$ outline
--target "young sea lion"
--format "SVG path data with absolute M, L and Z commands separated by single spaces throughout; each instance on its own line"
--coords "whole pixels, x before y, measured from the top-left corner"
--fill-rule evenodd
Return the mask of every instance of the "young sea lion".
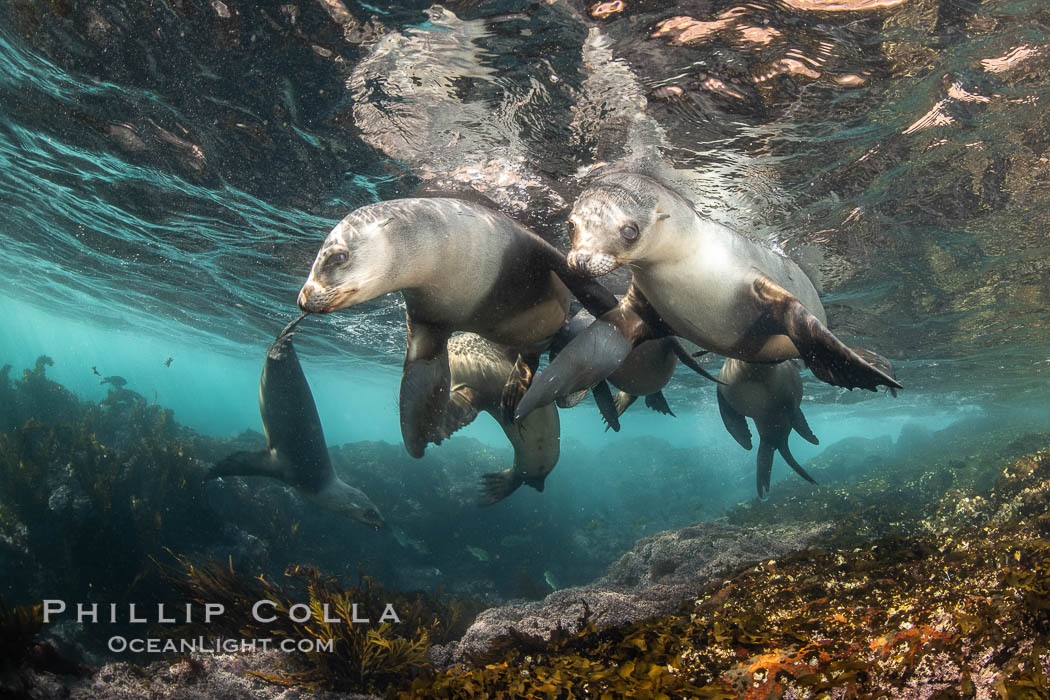
M 671 334 L 681 336 L 712 352 L 747 361 L 768 363 L 800 356 L 817 377 L 834 385 L 875 390 L 880 384 L 899 389 L 901 384 L 842 343 L 825 326 L 826 317 L 814 284 L 794 261 L 715 222 L 701 217 L 685 198 L 649 176 L 621 171 L 599 177 L 579 196 L 569 220 L 574 224 L 573 247 L 568 257 L 570 266 L 592 276 L 603 275 L 626 263 L 633 271 L 632 285 L 617 307 L 603 316 L 568 346 L 530 388 L 515 414 L 522 418 L 537 406 L 596 383 L 617 369 L 632 348 L 644 340 Z
M 427 443 L 436 440 L 449 394 L 448 340 L 454 331 L 469 331 L 518 351 L 521 355 L 505 388 L 503 402 L 508 418 L 529 385 L 541 352 L 565 321 L 569 303 L 569 290 L 597 316 L 615 307 L 617 299 L 598 283 L 568 268 L 562 253 L 511 218 L 480 205 L 452 198 L 408 198 L 376 203 L 354 210 L 330 232 L 319 252 L 297 302 L 304 312 L 327 313 L 359 304 L 386 293 L 401 291 L 407 310 L 407 348 L 399 400 L 402 436 L 410 455 L 421 457 Z
M 255 452 L 244 451 L 232 454 L 215 464 L 206 477 L 210 479 L 226 476 L 265 476 L 281 480 L 293 487 L 308 500 L 321 507 L 357 520 L 378 529 L 385 524 L 377 508 L 364 493 L 342 481 L 333 470 L 316 406 L 293 345 L 291 328 L 294 322 L 282 332 L 268 349 L 260 382 L 259 395 L 260 410 L 268 448 Z
M 752 449 L 752 437 L 744 416 L 753 418 L 760 437 L 756 466 L 757 491 L 760 498 L 766 497 L 769 489 L 774 451 L 779 451 L 787 463 L 803 478 L 812 483 L 817 483 L 794 458 L 788 447 L 788 438 L 793 429 L 812 444 L 819 444 L 801 411 L 802 383 L 796 363 L 792 360 L 775 363 L 752 363 L 727 358 L 718 377 L 723 382 L 718 387 L 717 395 L 719 408 L 725 427 L 738 443 L 747 450 Z
M 488 341 L 475 333 L 455 335 L 447 343 L 451 379 L 450 396 L 440 433 L 445 438 L 473 421 L 479 411 L 487 411 L 500 425 L 514 449 L 514 461 L 511 468 L 483 475 L 481 505 L 491 505 L 505 498 L 524 483 L 542 492 L 546 478 L 556 465 L 560 454 L 560 425 L 557 407 L 551 404 L 533 412 L 526 420 L 516 423 L 508 419 L 501 407 L 502 395 L 506 378 L 515 366 L 517 354 L 514 350 Z

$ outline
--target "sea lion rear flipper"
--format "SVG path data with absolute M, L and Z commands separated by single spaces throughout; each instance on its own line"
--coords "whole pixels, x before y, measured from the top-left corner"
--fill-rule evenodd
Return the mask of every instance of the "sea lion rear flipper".
M 523 482 L 520 476 L 512 468 L 496 472 L 483 474 L 481 478 L 481 497 L 479 501 L 479 506 L 485 506 L 492 505 L 504 499 L 516 490 Z
M 671 341 L 673 350 L 679 361 L 685 366 L 704 377 L 718 384 L 723 384 L 721 381 L 706 371 L 694 358 L 703 355 L 708 351 L 702 351 L 692 355 L 683 347 L 678 339 L 672 337 Z
M 720 390 L 717 394 L 718 407 L 724 424 L 727 430 L 734 439 L 746 450 L 752 450 L 752 436 L 747 424 L 745 417 L 734 409 L 723 396 Z
M 863 348 L 852 348 L 860 357 L 892 378 L 896 379 L 895 369 L 891 361 L 875 352 L 869 349 Z M 888 390 L 891 395 L 895 397 L 898 395 L 895 387 L 889 386 Z
M 514 412 L 522 398 L 528 390 L 538 368 L 539 360 L 539 354 L 519 354 L 503 388 L 500 405 L 500 410 L 504 420 L 508 424 L 513 422 Z
M 653 394 L 646 395 L 645 404 L 651 409 L 659 413 L 676 417 L 675 415 L 669 406 L 664 395 L 660 391 Z
M 611 393 L 611 389 L 606 381 L 602 380 L 595 385 L 592 392 L 595 400 L 607 429 L 611 428 L 615 432 L 619 432 L 620 428 L 616 403 Z
M 815 485 L 817 484 L 816 480 L 810 476 L 794 458 L 789 449 L 786 434 L 778 448 L 780 453 L 785 460 L 797 474 L 807 481 Z
M 844 344 L 794 296 L 764 275 L 758 275 L 754 281 L 752 289 L 756 300 L 765 311 L 768 319 L 778 331 L 787 335 L 795 346 L 804 362 L 818 378 L 830 384 L 847 388 L 862 388 L 874 391 L 881 385 L 896 388 L 903 388 L 895 379 L 868 362 Z
M 792 417 L 792 427 L 802 438 L 815 445 L 819 445 L 819 440 L 812 431 L 809 426 L 807 421 L 800 408 L 796 408 Z
M 570 395 L 556 399 L 556 403 L 559 408 L 566 409 L 572 408 L 574 407 L 584 400 L 589 392 L 589 389 L 583 389 Z
M 618 416 L 622 415 L 636 400 L 638 396 L 622 391 L 620 391 L 613 397 L 616 410 Z
M 468 387 L 462 386 L 451 392 L 445 410 L 440 432 L 441 439 L 446 439 L 460 429 L 470 424 L 478 416 L 477 396 L 473 390 Z
M 222 459 L 211 468 L 205 476 L 205 480 L 228 476 L 263 476 L 286 480 L 286 464 L 270 448 L 257 451 L 243 451 L 234 453 Z
M 761 439 L 758 449 L 756 459 L 756 481 L 758 497 L 765 498 L 768 494 L 770 486 L 772 465 L 774 454 L 774 448 L 768 441 Z
M 448 333 L 409 320 L 406 356 L 399 396 L 400 421 L 404 444 L 410 455 L 421 459 L 428 441 L 440 444 L 442 439 L 440 431 L 449 397 L 450 375 L 447 347 Z
M 560 398 L 593 386 L 613 373 L 640 342 L 654 337 L 654 331 L 641 314 L 640 305 L 648 303 L 629 290 L 618 306 L 596 320 L 563 348 L 544 371 L 537 376 L 517 407 L 514 420 L 519 422 L 533 411 Z

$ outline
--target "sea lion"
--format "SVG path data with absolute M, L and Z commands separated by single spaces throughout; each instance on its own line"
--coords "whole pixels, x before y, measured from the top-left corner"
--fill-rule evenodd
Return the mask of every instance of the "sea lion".
M 837 386 L 875 390 L 880 384 L 899 389 L 901 384 L 842 343 L 825 326 L 826 317 L 815 286 L 794 261 L 718 223 L 701 217 L 688 200 L 651 177 L 629 172 L 613 172 L 599 177 L 579 196 L 569 220 L 575 227 L 568 265 L 593 277 L 606 274 L 626 263 L 633 271 L 632 285 L 617 307 L 603 316 L 572 342 L 534 383 L 515 414 L 522 418 L 537 406 L 596 383 L 617 369 L 632 348 L 644 340 L 676 334 L 720 355 L 753 362 L 774 362 L 799 356 L 818 378 Z
M 514 348 L 521 354 L 512 375 L 507 379 L 503 402 L 508 419 L 530 382 L 541 352 L 566 320 L 570 291 L 597 316 L 617 306 L 615 297 L 597 282 L 568 268 L 563 254 L 510 217 L 481 205 L 453 198 L 405 198 L 363 206 L 347 216 L 329 234 L 319 252 L 297 301 L 304 312 L 328 313 L 359 304 L 389 292 L 401 291 L 407 309 L 407 347 L 399 400 L 403 441 L 411 456 L 421 457 L 428 442 L 440 442 L 439 430 L 449 394 L 447 342 L 454 331 L 474 332 L 493 342 Z
M 752 363 L 727 358 L 718 377 L 722 381 L 717 390 L 718 406 L 726 429 L 741 446 L 748 450 L 752 449 L 752 437 L 744 416 L 754 419 L 760 440 L 756 464 L 757 495 L 762 498 L 768 494 L 774 451 L 779 451 L 787 463 L 803 478 L 811 483 L 817 483 L 798 463 L 789 450 L 788 441 L 792 428 L 811 444 L 819 444 L 800 409 L 803 390 L 798 368 L 793 359 L 777 363 Z
M 291 328 L 293 323 L 282 332 L 268 349 L 259 386 L 259 404 L 268 449 L 235 453 L 216 463 L 207 475 L 209 479 L 226 476 L 267 476 L 287 483 L 308 500 L 323 508 L 354 519 L 377 529 L 385 524 L 377 508 L 364 493 L 342 481 L 333 470 L 315 403 L 293 345 Z
M 506 378 L 515 366 L 517 353 L 511 348 L 493 343 L 476 334 L 468 333 L 454 336 L 447 342 L 450 372 L 450 396 L 441 429 L 441 437 L 447 437 L 472 422 L 480 411 L 487 411 L 500 425 L 514 449 L 514 461 L 511 468 L 483 475 L 481 505 L 491 505 L 505 498 L 524 483 L 542 492 L 546 478 L 556 465 L 560 454 L 560 425 L 558 411 L 554 404 L 540 408 L 519 424 L 509 420 L 501 408 L 502 395 Z
M 594 397 L 608 429 L 620 431 L 619 418 L 640 396 L 644 396 L 646 405 L 652 410 L 666 415 L 675 416 L 662 392 L 670 380 L 679 361 L 697 373 L 715 382 L 719 381 L 700 366 L 675 337 L 664 337 L 642 342 L 633 349 L 617 370 L 593 387 Z M 550 355 L 552 362 L 564 347 L 593 323 L 595 319 L 586 309 L 581 309 L 556 335 L 550 349 Z M 567 408 L 578 403 L 589 390 L 585 389 L 568 399 L 560 399 L 557 403 L 559 407 Z M 608 384 L 615 386 L 619 391 L 613 396 Z

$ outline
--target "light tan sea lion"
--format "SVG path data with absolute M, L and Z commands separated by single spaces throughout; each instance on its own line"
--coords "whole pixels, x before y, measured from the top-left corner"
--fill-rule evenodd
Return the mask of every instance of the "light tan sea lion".
M 801 467 L 789 450 L 788 441 L 792 428 L 813 445 L 820 443 L 811 430 L 800 408 L 803 390 L 798 368 L 793 359 L 777 363 L 750 363 L 734 359 L 726 359 L 718 378 L 723 382 L 718 387 L 718 405 L 725 427 L 741 446 L 748 450 L 752 449 L 752 437 L 744 416 L 754 419 L 760 439 L 756 465 L 756 478 L 758 495 L 761 499 L 768 494 L 774 451 L 779 451 L 785 460 L 801 477 L 814 484 L 815 480 Z
M 447 342 L 451 381 L 449 402 L 445 412 L 441 435 L 447 437 L 471 422 L 480 411 L 486 411 L 500 424 L 514 450 L 514 462 L 511 468 L 483 475 L 481 505 L 491 505 L 505 498 L 524 483 L 542 492 L 546 478 L 556 465 L 560 454 L 560 425 L 557 406 L 551 404 L 533 412 L 526 420 L 516 423 L 508 419 L 501 407 L 502 396 L 506 379 L 515 367 L 517 353 L 508 347 L 489 342 L 477 334 L 468 333 L 454 336 Z
M 826 317 L 814 284 L 794 261 L 716 222 L 701 217 L 688 200 L 649 176 L 626 172 L 614 172 L 598 178 L 579 196 L 569 220 L 574 224 L 573 247 L 568 257 L 569 265 L 591 276 L 604 275 L 625 264 L 633 271 L 633 283 L 619 304 L 574 340 L 541 375 L 518 406 L 517 416 L 523 417 L 538 406 L 596 383 L 616 370 L 632 348 L 646 339 L 677 334 L 710 351 L 732 358 L 754 362 L 774 362 L 799 356 L 819 379 L 838 386 L 875 390 L 880 384 L 899 389 L 899 382 L 843 344 L 825 326 Z
M 331 231 L 320 250 L 297 301 L 305 312 L 327 313 L 353 306 L 390 292 L 401 291 L 407 308 L 407 348 L 399 400 L 402 435 L 410 455 L 421 457 L 428 442 L 437 442 L 449 393 L 447 342 L 454 331 L 467 331 L 515 349 L 520 355 L 513 375 L 507 380 L 503 403 L 509 419 L 530 382 L 541 352 L 566 320 L 570 290 L 592 312 L 600 314 L 616 306 L 615 297 L 596 282 L 568 268 L 563 254 L 513 219 L 481 205 L 452 198 L 408 198 L 377 203 L 354 210 Z

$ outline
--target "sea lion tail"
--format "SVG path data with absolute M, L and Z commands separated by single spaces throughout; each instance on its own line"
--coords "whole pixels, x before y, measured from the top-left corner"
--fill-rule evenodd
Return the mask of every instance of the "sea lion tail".
M 515 491 L 524 482 L 512 468 L 501 471 L 483 474 L 481 478 L 481 497 L 479 501 L 480 506 L 489 506 L 501 501 Z
M 778 448 L 779 452 L 792 469 L 801 477 L 812 484 L 817 485 L 816 480 L 808 474 L 802 466 L 798 463 L 790 452 L 786 434 Z
M 518 405 L 515 414 L 515 421 L 519 422 L 535 410 L 560 398 L 591 387 L 612 374 L 629 354 L 634 344 L 625 337 L 615 325 L 601 320 L 595 322 L 566 346 L 543 372 L 536 377 Z

